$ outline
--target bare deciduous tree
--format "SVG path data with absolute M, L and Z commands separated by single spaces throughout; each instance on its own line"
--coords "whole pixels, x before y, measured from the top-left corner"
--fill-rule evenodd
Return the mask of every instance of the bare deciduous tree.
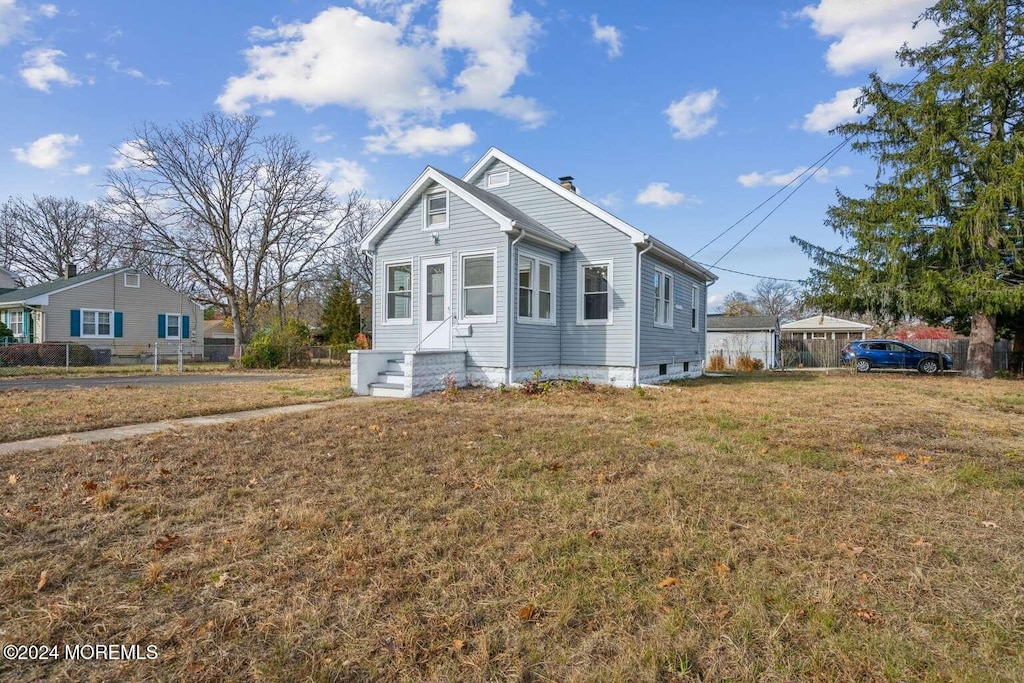
M 752 301 L 761 314 L 778 318 L 785 322 L 795 319 L 798 315 L 800 310 L 800 290 L 792 284 L 776 280 L 762 279 L 754 286 Z
M 117 258 L 117 240 L 110 235 L 111 228 L 96 207 L 73 198 L 33 195 L 31 200 L 20 197 L 12 197 L 0 209 L 0 233 L 3 237 L 4 246 L 0 248 L 0 256 L 10 268 L 17 271 L 31 281 L 45 282 L 60 278 L 68 265 L 79 266 L 84 272 L 108 268 Z
M 176 257 L 205 291 L 196 298 L 220 305 L 226 304 L 233 322 L 236 346 L 248 341 L 257 307 L 269 301 L 283 286 L 299 280 L 314 262 L 316 253 L 340 230 L 337 206 L 325 180 L 316 172 L 314 156 L 300 149 L 292 137 L 279 135 L 259 136 L 257 118 L 209 114 L 199 120 L 166 127 L 147 123 L 134 130 L 133 141 L 123 150 L 124 168 L 109 170 L 110 208 L 123 224 L 137 226 L 149 250 Z M 274 258 L 288 253 L 292 259 L 282 268 L 275 268 Z M 283 246 L 301 241 L 306 246 L 296 250 Z

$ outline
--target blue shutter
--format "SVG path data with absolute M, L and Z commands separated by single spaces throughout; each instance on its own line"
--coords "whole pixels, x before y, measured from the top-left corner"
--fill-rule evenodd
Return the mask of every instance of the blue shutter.
M 166 316 L 163 314 L 158 314 L 157 321 L 157 335 L 160 340 L 166 338 Z
M 72 309 L 70 312 L 71 315 L 70 320 L 70 337 L 81 337 L 81 311 L 78 309 Z
M 119 338 L 123 337 L 123 316 L 122 312 L 114 312 L 114 337 Z
M 181 317 L 181 330 L 180 335 L 181 339 L 189 339 L 190 335 L 190 331 L 189 316 L 185 315 Z

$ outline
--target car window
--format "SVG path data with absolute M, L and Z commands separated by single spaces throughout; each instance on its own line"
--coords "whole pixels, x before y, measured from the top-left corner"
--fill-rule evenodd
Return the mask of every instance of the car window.
M 865 345 L 869 350 L 878 350 L 883 351 L 887 350 L 887 344 L 875 342 Z
M 899 344 L 893 343 L 888 343 L 888 349 L 890 352 L 903 353 L 907 352 L 907 348 Z

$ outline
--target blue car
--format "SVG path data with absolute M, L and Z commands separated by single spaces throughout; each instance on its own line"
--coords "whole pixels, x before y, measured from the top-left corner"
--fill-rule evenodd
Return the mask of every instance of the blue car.
M 869 372 L 872 368 L 910 370 L 916 370 L 924 374 L 935 374 L 941 371 L 951 370 L 953 366 L 952 358 L 948 355 L 936 352 L 922 351 L 898 340 L 855 340 L 842 349 L 842 359 L 844 364 L 852 364 L 858 372 Z

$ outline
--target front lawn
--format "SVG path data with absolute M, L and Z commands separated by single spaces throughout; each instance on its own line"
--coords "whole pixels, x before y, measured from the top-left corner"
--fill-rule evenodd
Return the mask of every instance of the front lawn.
M 540 396 L 474 390 L 408 401 L 349 402 L 315 414 L 234 424 L 141 440 L 18 455 L 0 465 L 0 620 L 3 643 L 136 643 L 158 647 L 156 662 L 0 663 L 0 678 L 222 680 L 647 680 L 1014 680 L 1024 671 L 1024 416 L 1020 383 L 911 376 L 792 374 L 695 381 L 656 391 L 558 389 Z

